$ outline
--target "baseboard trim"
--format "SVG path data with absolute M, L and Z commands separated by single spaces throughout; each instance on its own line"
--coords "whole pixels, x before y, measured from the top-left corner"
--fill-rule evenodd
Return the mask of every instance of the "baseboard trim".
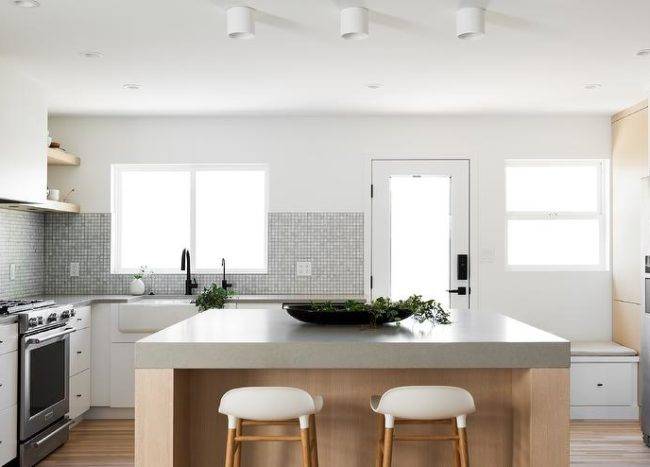
M 578 420 L 582 419 L 587 420 L 596 420 L 600 419 L 605 420 L 639 420 L 639 408 L 636 404 L 632 406 L 572 406 L 570 410 L 572 420 Z
M 101 407 L 91 407 L 83 416 L 84 419 L 134 419 L 135 417 L 134 412 L 134 408 L 123 408 Z

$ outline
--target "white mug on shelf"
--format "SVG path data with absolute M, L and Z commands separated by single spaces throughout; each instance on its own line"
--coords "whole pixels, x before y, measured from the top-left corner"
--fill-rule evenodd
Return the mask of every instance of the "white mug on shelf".
M 59 201 L 60 195 L 60 191 L 57 189 L 48 189 L 47 192 L 47 199 L 53 201 Z

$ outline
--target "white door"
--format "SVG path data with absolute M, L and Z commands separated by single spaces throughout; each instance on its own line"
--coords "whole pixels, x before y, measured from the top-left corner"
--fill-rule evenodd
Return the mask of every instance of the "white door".
M 469 160 L 373 160 L 372 165 L 372 238 L 371 295 L 373 299 L 384 296 L 396 300 L 415 294 L 422 295 L 424 299 L 436 299 L 448 308 L 469 309 Z

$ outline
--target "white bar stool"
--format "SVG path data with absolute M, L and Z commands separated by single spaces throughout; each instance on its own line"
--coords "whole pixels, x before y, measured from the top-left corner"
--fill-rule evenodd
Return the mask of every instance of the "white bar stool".
M 228 430 L 226 450 L 225 467 L 240 467 L 241 460 L 242 442 L 273 441 L 301 441 L 303 467 L 318 467 L 317 440 L 315 418 L 315 414 L 319 413 L 323 405 L 323 398 L 319 396 L 312 396 L 304 390 L 288 387 L 243 387 L 230 390 L 223 395 L 218 411 L 228 417 Z M 288 425 L 299 424 L 300 436 L 279 436 L 243 435 L 243 426 L 261 426 Z
M 441 386 L 407 386 L 390 389 L 381 396 L 372 396 L 370 404 L 373 411 L 379 415 L 376 467 L 390 467 L 392 462 L 392 447 L 394 441 L 454 441 L 454 459 L 456 467 L 469 467 L 468 451 L 466 431 L 466 415 L 476 412 L 473 398 L 469 392 L 462 388 Z M 394 435 L 394 428 L 396 424 L 433 424 L 435 423 L 450 423 L 452 427 L 452 435 Z

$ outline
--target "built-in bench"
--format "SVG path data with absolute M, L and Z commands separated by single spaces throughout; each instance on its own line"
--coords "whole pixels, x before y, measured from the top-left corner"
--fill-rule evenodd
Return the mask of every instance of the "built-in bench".
M 638 399 L 638 366 L 639 358 L 636 351 L 613 342 L 571 342 L 571 419 L 637 419 L 639 414 Z

